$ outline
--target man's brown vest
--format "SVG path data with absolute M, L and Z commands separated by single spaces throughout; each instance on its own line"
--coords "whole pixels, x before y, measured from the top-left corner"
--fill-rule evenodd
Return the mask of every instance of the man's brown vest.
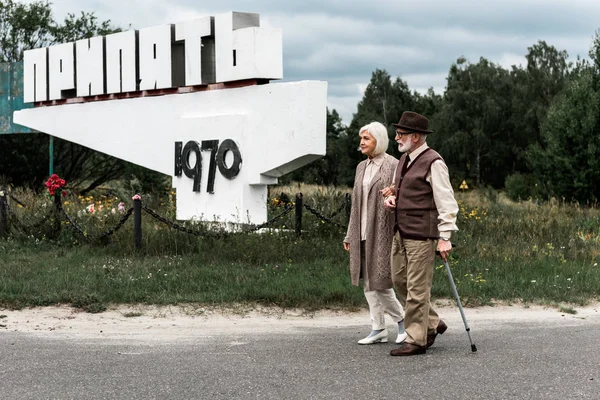
M 407 153 L 403 154 L 399 161 L 395 176 L 396 190 L 396 224 L 395 229 L 399 231 L 403 238 L 420 240 L 435 239 L 439 238 L 438 223 L 438 213 L 434 199 L 432 187 L 426 179 L 432 163 L 437 160 L 443 160 L 441 155 L 429 148 L 424 151 L 407 167 L 409 159 Z

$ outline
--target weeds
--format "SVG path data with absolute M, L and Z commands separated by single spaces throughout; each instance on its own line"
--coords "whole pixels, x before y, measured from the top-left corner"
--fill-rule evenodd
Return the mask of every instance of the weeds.
M 31 228 L 27 233 L 14 228 L 9 237 L 0 241 L 0 305 L 13 308 L 67 303 L 89 312 L 101 312 L 111 303 L 182 304 L 222 304 L 254 303 L 312 309 L 344 307 L 351 309 L 365 305 L 362 289 L 351 286 L 348 271 L 348 256 L 341 246 L 345 230 L 324 222 L 307 212 L 303 215 L 303 235 L 299 239 L 294 232 L 294 214 L 290 213 L 265 232 L 199 237 L 175 231 L 144 214 L 143 220 L 143 247 L 140 252 L 133 248 L 133 224 L 128 223 L 105 243 L 88 242 L 62 221 L 60 233 L 53 236 L 45 225 L 36 223 L 47 218 L 48 198 L 24 192 L 19 195 L 28 209 L 15 207 L 16 217 Z M 458 224 L 460 230 L 451 237 L 456 246 L 450 258 L 450 264 L 463 304 L 472 306 L 492 304 L 492 299 L 559 304 L 584 304 L 591 299 L 597 299 L 600 286 L 600 212 L 597 208 L 551 202 L 540 204 L 532 202 L 512 203 L 500 195 L 459 193 L 460 209 Z M 107 194 L 94 197 L 67 197 L 64 209 L 92 235 L 102 232 L 118 219 L 122 209 L 128 208 L 127 200 Z M 334 188 L 309 190 L 303 186 L 303 200 L 327 216 L 339 211 L 334 218 L 339 224 L 345 224 L 345 210 L 341 209 L 347 192 Z M 277 215 L 295 198 L 296 187 L 292 186 L 287 193 L 282 187 L 271 191 L 268 207 L 269 217 Z M 144 203 L 174 222 L 174 191 L 160 196 L 144 196 Z M 453 298 L 441 260 L 436 260 L 432 293 L 433 298 Z M 199 228 L 198 223 L 184 222 L 185 226 Z
M 577 311 L 570 307 L 560 306 L 559 307 L 559 311 L 564 313 L 571 314 L 577 314 Z
M 123 313 L 122 315 L 127 318 L 133 318 L 142 316 L 144 314 L 141 312 L 125 312 L 127 313 Z

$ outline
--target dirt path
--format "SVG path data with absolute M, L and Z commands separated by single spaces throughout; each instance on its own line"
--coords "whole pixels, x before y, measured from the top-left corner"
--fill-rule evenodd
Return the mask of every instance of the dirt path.
M 0 332 L 12 332 L 57 334 L 80 337 L 95 337 L 145 340 L 177 340 L 226 332 L 233 335 L 247 333 L 279 332 L 284 333 L 311 327 L 335 327 L 354 326 L 367 330 L 370 321 L 367 310 L 355 312 L 325 310 L 313 312 L 264 307 L 206 308 L 195 306 L 138 306 L 113 306 L 107 311 L 97 314 L 86 313 L 66 306 L 40 307 L 15 311 L 0 310 Z M 565 313 L 555 308 L 517 305 L 499 305 L 492 307 L 469 308 L 464 311 L 474 332 L 498 325 L 545 321 L 569 325 L 579 325 L 591 323 L 600 323 L 600 302 L 583 307 L 575 307 L 576 314 Z M 438 306 L 438 311 L 451 328 L 465 330 L 457 307 L 446 304 Z

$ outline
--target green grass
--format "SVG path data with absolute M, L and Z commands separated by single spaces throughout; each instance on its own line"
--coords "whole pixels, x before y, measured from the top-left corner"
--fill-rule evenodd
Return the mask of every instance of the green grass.
M 577 311 L 571 307 L 559 306 L 559 311 L 564 313 L 573 314 L 577 314 Z
M 318 259 L 308 260 L 327 247 L 323 241 L 300 240 L 256 237 L 256 241 L 247 240 L 238 244 L 224 240 L 218 247 L 213 243 L 202 243 L 202 251 L 197 254 L 169 255 L 162 256 L 109 254 L 105 248 L 75 247 L 65 250 L 57 246 L 46 244 L 35 246 L 12 242 L 1 242 L 0 249 L 6 252 L 0 271 L 2 278 L 0 285 L 0 304 L 9 307 L 17 307 L 69 303 L 86 310 L 97 310 L 98 304 L 121 303 L 175 304 L 180 303 L 225 304 L 244 302 L 254 302 L 285 307 L 304 307 L 310 309 L 330 307 L 360 307 L 363 301 L 362 291 L 350 285 L 344 257 L 331 258 L 324 254 Z M 266 254 L 259 244 L 266 240 L 279 249 L 276 254 Z M 209 247 L 221 253 L 223 257 L 208 253 Z
M 122 314 L 124 317 L 129 318 L 139 317 L 143 315 L 143 313 L 141 312 L 127 312 Z
M 230 305 L 238 303 L 252 303 L 312 309 L 331 308 L 355 309 L 366 305 L 362 289 L 351 286 L 348 270 L 348 254 L 342 249 L 343 229 L 325 223 L 305 212 L 302 239 L 291 233 L 240 234 L 201 238 L 174 231 L 144 215 L 143 249 L 134 250 L 131 222 L 104 243 L 88 242 L 78 237 L 68 226 L 52 237 L 28 232 L 11 232 L 10 238 L 0 240 L 0 306 L 14 308 L 68 303 L 89 312 L 101 312 L 110 304 L 184 304 Z M 490 199 L 459 194 L 461 209 L 458 222 L 460 230 L 452 238 L 456 245 L 450 263 L 463 304 L 470 307 L 498 301 L 552 304 L 567 313 L 573 308 L 559 304 L 582 305 L 599 298 L 600 282 L 600 210 L 570 204 L 550 203 L 510 203 L 496 197 Z M 343 192 L 322 190 L 311 197 L 305 193 L 304 200 L 329 215 L 343 202 Z M 432 297 L 453 299 L 444 267 L 438 258 L 435 267 Z M 91 231 L 102 232 L 109 218 L 85 215 L 78 220 Z M 157 201 L 153 208 L 172 219 L 172 195 L 166 205 Z M 277 228 L 293 228 L 294 217 L 293 212 L 277 223 Z M 283 209 L 271 198 L 269 212 L 271 217 Z M 39 206 L 35 218 L 40 219 L 44 209 Z M 343 212 L 335 218 L 340 223 L 344 222 Z M 20 218 L 28 216 L 22 208 Z

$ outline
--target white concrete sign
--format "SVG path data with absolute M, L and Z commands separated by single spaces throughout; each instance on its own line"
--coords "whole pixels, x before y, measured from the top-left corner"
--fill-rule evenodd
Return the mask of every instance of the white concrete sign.
M 281 30 L 261 27 L 258 14 L 229 12 L 217 16 L 123 32 L 24 52 L 24 102 L 41 102 L 80 96 L 121 93 L 252 79 L 281 79 L 283 75 Z M 75 82 L 75 69 L 77 73 L 77 82 Z
M 325 155 L 327 82 L 307 81 L 285 83 L 254 84 L 232 88 L 219 84 L 170 94 L 154 93 L 167 88 L 253 79 L 260 83 L 282 78 L 282 43 L 280 30 L 261 28 L 257 14 L 228 13 L 202 19 L 126 32 L 25 52 L 25 100 L 35 102 L 35 107 L 13 113 L 17 123 L 172 176 L 177 193 L 177 218 L 240 223 L 261 223 L 266 221 L 267 184 L 277 184 L 277 178 Z M 115 99 L 113 93 L 140 92 L 137 96 Z M 68 102 L 69 95 L 78 98 Z

